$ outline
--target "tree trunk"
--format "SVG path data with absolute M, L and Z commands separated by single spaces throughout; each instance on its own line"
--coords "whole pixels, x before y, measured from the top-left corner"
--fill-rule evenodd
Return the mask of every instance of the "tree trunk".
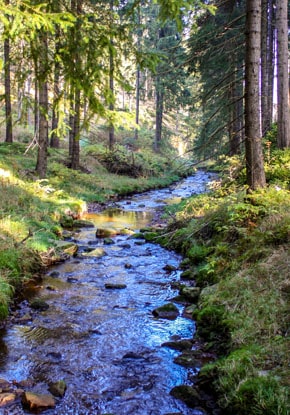
M 114 59 L 113 50 L 114 46 L 113 42 L 113 38 L 111 37 L 110 41 L 109 58 L 109 86 L 111 93 L 111 98 L 110 96 L 111 101 L 109 105 L 109 109 L 110 111 L 114 111 L 114 73 L 115 69 L 114 64 Z M 115 130 L 114 126 L 112 122 L 110 122 L 109 129 L 109 149 L 112 150 L 114 146 L 115 142 Z M 112 15 L 111 18 L 113 23 L 113 12 L 114 0 L 110 0 L 110 11 Z
M 135 127 L 135 132 L 134 137 L 136 141 L 138 138 L 139 115 L 140 109 L 140 66 L 138 62 L 136 72 L 136 97 L 135 120 L 137 127 L 136 129 Z M 141 37 L 140 28 L 141 19 L 140 12 L 140 6 L 138 6 L 137 13 L 137 23 L 138 27 L 137 32 L 137 51 L 140 52 L 140 35 Z
M 59 148 L 59 137 L 56 130 L 57 130 L 59 121 L 58 111 L 57 106 L 58 108 L 58 104 L 60 92 L 60 65 L 57 59 L 54 60 L 55 63 L 54 66 L 54 82 L 53 91 L 54 95 L 53 97 L 52 120 L 52 130 L 50 142 L 50 146 L 54 148 Z M 60 45 L 58 41 L 57 40 L 55 51 L 55 54 L 56 58 L 59 52 L 60 46 Z M 59 39 L 60 35 L 60 31 L 58 27 L 56 33 L 56 38 Z
M 81 95 L 80 86 L 78 83 L 74 83 L 72 88 L 73 92 L 72 96 L 75 101 L 71 103 L 74 110 L 71 141 L 71 168 L 75 170 L 79 169 L 80 147 L 80 113 L 81 109 L 80 100 Z M 79 43 L 80 29 L 81 23 L 79 17 L 82 12 L 82 0 L 71 1 L 72 11 L 76 13 L 77 20 L 76 22 L 74 34 L 74 39 L 76 47 L 76 51 L 74 59 L 75 61 L 75 79 L 81 76 L 81 60 L 79 48 Z
M 266 185 L 263 158 L 261 139 L 260 118 L 259 85 L 259 69 L 261 45 L 261 0 L 247 0 L 246 5 L 246 47 L 245 70 L 245 136 L 247 185 L 253 190 L 262 187 Z
M 13 143 L 13 136 L 12 117 L 11 94 L 11 79 L 10 56 L 10 41 L 8 32 L 5 27 L 4 32 L 5 36 L 4 43 L 4 71 L 5 103 L 5 109 L 6 131 L 5 142 L 9 143 Z M 9 0 L 6 0 L 4 4 L 9 5 Z M 9 18 L 7 15 L 6 17 L 8 20 Z
M 11 89 L 10 66 L 10 42 L 9 38 L 5 38 L 4 43 L 4 65 L 5 87 L 5 105 L 6 127 L 6 133 L 5 142 L 11 143 L 13 142 L 12 121 L 12 117 L 11 94 Z
M 278 81 L 277 86 L 278 108 L 278 128 L 277 143 L 279 148 L 286 148 L 290 146 L 290 126 L 289 103 L 289 90 L 288 67 L 288 32 L 287 13 L 288 15 L 287 6 L 287 0 L 279 0 L 276 5 L 277 39 L 277 69 Z
M 156 82 L 156 109 L 155 134 L 154 149 L 157 153 L 160 149 L 160 147 L 162 136 L 162 130 L 163 114 L 164 94 L 162 87 L 160 84 L 159 76 L 157 76 L 158 78 Z
M 47 38 L 45 33 L 40 33 L 40 45 L 39 68 L 38 78 L 39 84 L 39 117 L 38 152 L 36 170 L 40 178 L 45 178 L 47 170 L 47 158 L 48 136 L 48 122 L 47 118 L 48 114 L 48 86 L 47 79 L 48 61 Z
M 269 31 L 268 27 L 271 23 L 268 19 L 268 0 L 262 0 L 262 6 L 261 37 L 261 109 L 262 131 L 263 138 L 267 132 L 270 128 L 269 109 L 269 96 L 268 94 L 269 88 L 268 84 L 269 80 L 269 76 L 268 72 L 269 68 L 268 62 L 269 52 L 268 54 L 269 46 Z
M 268 67 L 267 71 L 268 75 L 268 89 L 267 93 L 268 99 L 268 116 L 270 127 L 273 122 L 273 103 L 274 81 L 274 70 L 275 66 L 274 61 L 274 52 L 275 48 L 274 31 L 274 24 L 275 18 L 274 11 L 273 0 L 268 0 L 268 14 L 269 12 L 268 20 L 269 24 L 268 25 L 268 37 L 269 41 L 268 50 L 268 57 L 267 59 L 268 63 Z

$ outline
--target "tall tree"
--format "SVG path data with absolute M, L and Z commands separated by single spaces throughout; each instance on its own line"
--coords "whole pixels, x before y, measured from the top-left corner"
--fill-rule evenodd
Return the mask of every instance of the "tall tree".
M 246 38 L 245 71 L 245 137 L 246 163 L 247 183 L 250 189 L 254 190 L 265 186 L 266 182 L 264 169 L 261 137 L 260 114 L 260 102 L 259 93 L 260 79 L 259 75 L 260 67 L 261 45 L 261 0 L 246 0 Z
M 277 87 L 278 103 L 278 132 L 277 139 L 279 148 L 285 148 L 290 146 L 290 124 L 289 101 L 289 90 L 288 57 L 288 12 L 287 8 L 288 2 L 287 0 L 278 0 L 276 6 L 277 42 L 277 73 L 278 83 Z
M 12 116 L 11 93 L 11 76 L 10 70 L 11 72 L 10 57 L 10 45 L 9 32 L 9 28 L 5 27 L 4 32 L 4 75 L 5 81 L 4 79 L 5 89 L 5 105 L 6 127 L 6 134 L 5 141 L 11 143 L 13 142 L 13 137 Z M 5 0 L 5 4 L 9 6 L 9 0 Z M 9 26 L 9 16 L 7 16 L 7 21 Z
M 45 178 L 47 170 L 47 159 L 48 137 L 48 68 L 48 53 L 47 34 L 43 27 L 39 34 L 39 49 L 38 72 L 37 76 L 39 96 L 38 98 L 39 112 L 38 142 L 38 152 L 37 159 L 36 170 L 40 178 Z

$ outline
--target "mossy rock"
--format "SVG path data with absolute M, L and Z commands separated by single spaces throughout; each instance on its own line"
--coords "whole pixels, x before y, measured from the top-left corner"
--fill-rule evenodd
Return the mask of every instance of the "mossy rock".
M 108 238 L 113 236 L 117 236 L 119 233 L 116 229 L 112 228 L 98 228 L 96 231 L 96 237 L 99 238 Z
M 178 385 L 180 386 L 176 386 L 170 391 L 170 395 L 171 395 L 175 398 L 182 401 L 183 402 L 188 406 L 192 408 L 198 407 L 201 403 L 201 399 L 199 394 L 193 387 L 186 385 Z
M 192 287 L 184 286 L 180 288 L 179 294 L 184 297 L 189 301 L 192 302 L 197 302 L 200 295 L 200 288 L 198 287 Z
M 194 351 L 192 352 L 189 350 L 185 350 L 182 354 L 174 358 L 174 361 L 175 363 L 185 367 L 195 367 L 200 365 L 200 363 L 197 359 L 196 357 L 196 353 Z
M 179 311 L 177 307 L 172 303 L 168 303 L 164 305 L 153 310 L 152 313 L 155 317 L 167 319 L 172 320 L 176 319 L 179 315 Z
M 181 281 L 182 280 L 186 280 L 191 281 L 195 279 L 196 275 L 196 274 L 193 270 L 189 269 L 188 269 L 184 271 L 183 271 L 180 276 Z
M 30 307 L 34 309 L 34 310 L 43 311 L 47 310 L 49 308 L 49 304 L 46 303 L 43 299 L 39 298 L 34 298 L 36 299 L 31 300 L 30 305 Z
M 144 235 L 145 240 L 151 242 L 149 241 L 154 241 L 158 235 L 156 232 L 145 232 Z
M 90 221 L 82 219 L 77 219 L 79 220 L 74 220 L 73 223 L 73 227 L 76 228 L 93 228 L 95 224 Z
M 69 229 L 73 228 L 74 221 L 72 217 L 70 216 L 63 216 L 60 221 L 61 226 L 64 228 L 69 228 Z
M 65 393 L 67 387 L 65 382 L 64 380 L 60 380 L 49 384 L 49 390 L 51 394 L 57 397 L 63 397 Z
M 130 236 L 135 234 L 136 233 L 132 230 L 127 228 L 122 228 L 119 232 L 120 235 L 128 235 Z

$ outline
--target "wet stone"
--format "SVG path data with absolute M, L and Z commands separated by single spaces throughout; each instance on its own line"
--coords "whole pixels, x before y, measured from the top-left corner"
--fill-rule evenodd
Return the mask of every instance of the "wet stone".
M 201 400 L 200 396 L 197 391 L 193 388 L 187 385 L 181 385 L 174 387 L 169 393 L 177 399 L 178 399 L 182 401 L 188 406 L 192 408 L 195 408 L 199 406 L 201 402 Z
M 167 319 L 172 320 L 176 319 L 179 315 L 179 311 L 177 307 L 172 303 L 167 303 L 169 304 L 166 304 L 153 310 L 152 313 L 155 317 Z
M 34 412 L 41 412 L 51 408 L 55 408 L 55 400 L 51 395 L 45 394 L 37 394 L 30 392 L 25 392 L 22 398 L 22 403 L 24 407 Z
M 105 286 L 106 289 L 123 289 L 127 288 L 127 285 L 126 284 L 118 283 L 106 283 Z
M 55 382 L 54 382 L 49 385 L 49 392 L 53 393 L 51 394 L 57 397 L 63 397 L 65 393 L 67 387 L 65 382 L 64 380 L 60 380 Z
M 5 393 L 0 393 L 0 407 L 4 407 L 13 404 L 17 399 L 17 395 L 15 393 L 7 392 Z
M 43 300 L 39 298 L 36 298 L 30 302 L 30 307 L 34 309 L 34 310 L 43 311 L 47 310 L 49 308 L 49 304 L 48 304 Z

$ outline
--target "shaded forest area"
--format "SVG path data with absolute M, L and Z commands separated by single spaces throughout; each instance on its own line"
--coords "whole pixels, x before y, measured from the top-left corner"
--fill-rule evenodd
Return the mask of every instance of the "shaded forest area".
M 167 185 L 181 177 L 192 173 L 195 166 L 219 171 L 221 180 L 215 183 L 208 194 L 189 198 L 167 211 L 168 227 L 161 232 L 153 228 L 147 237 L 184 255 L 182 278 L 194 280 L 201 291 L 193 316 L 197 323 L 197 336 L 203 341 L 206 351 L 216 354 L 216 360 L 201 369 L 197 386 L 207 388 L 215 395 L 223 413 L 237 415 L 289 415 L 289 314 L 290 144 L 288 47 L 289 43 L 289 13 L 287 0 L 233 0 L 206 2 L 177 0 L 139 1 L 29 1 L 0 0 L 1 41 L 0 176 L 0 315 L 4 323 L 11 310 L 14 295 L 28 282 L 37 278 L 46 267 L 64 257 L 57 244 L 64 231 L 91 206 L 99 207 L 123 195 Z

